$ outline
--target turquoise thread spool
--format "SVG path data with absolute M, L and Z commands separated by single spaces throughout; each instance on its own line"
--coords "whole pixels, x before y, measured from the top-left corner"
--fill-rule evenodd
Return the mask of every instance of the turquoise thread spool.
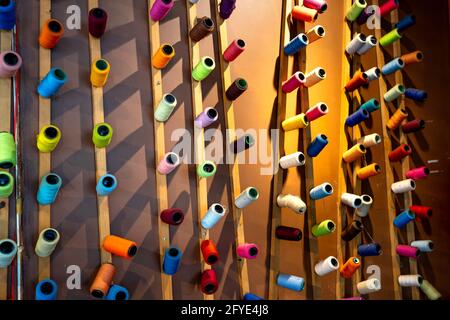
M 6 172 L 0 172 L 0 199 L 6 199 L 10 197 L 14 190 L 14 178 L 10 173 Z
M 62 185 L 62 180 L 57 174 L 51 173 L 42 178 L 37 195 L 37 200 L 40 205 L 49 205 L 55 202 L 57 196 L 60 189 Z
M 60 88 L 67 82 L 67 77 L 63 70 L 56 68 L 52 68 L 49 72 L 40 83 L 37 90 L 40 96 L 44 98 L 50 98 L 55 95 Z
M 217 168 L 214 162 L 210 161 L 206 161 L 197 166 L 197 173 L 199 177 L 203 178 L 207 178 L 211 177 L 216 173 L 217 169 Z
M 154 115 L 156 120 L 160 122 L 164 122 L 167 121 L 176 107 L 177 103 L 177 100 L 175 96 L 171 94 L 165 94 L 159 104 L 155 111 Z
M 193 71 L 192 72 L 192 77 L 197 81 L 201 81 L 205 79 L 206 77 L 210 75 L 215 68 L 215 63 L 212 57 L 204 56 L 200 61 L 195 67 Z
M 370 113 L 372 113 L 380 109 L 381 107 L 380 102 L 376 99 L 374 98 L 369 100 L 360 106 L 360 109 L 363 109 L 369 112 Z
M 56 300 L 58 291 L 58 287 L 55 281 L 54 281 L 50 279 L 45 279 L 38 283 L 36 287 L 35 296 L 35 300 L 42 301 L 49 301 Z
M 98 196 L 107 196 L 113 192 L 117 187 L 118 183 L 116 177 L 111 174 L 107 174 L 103 176 L 99 179 L 99 180 L 96 187 L 96 191 Z

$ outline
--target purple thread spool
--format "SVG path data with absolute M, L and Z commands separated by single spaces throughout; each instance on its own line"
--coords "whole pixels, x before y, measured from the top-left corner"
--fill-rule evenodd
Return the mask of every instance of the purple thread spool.
M 152 20 L 155 21 L 159 21 L 163 19 L 168 15 L 169 11 L 173 8 L 174 4 L 173 0 L 156 0 L 153 5 L 150 11 L 150 15 Z
M 157 169 L 160 174 L 166 175 L 172 172 L 176 167 L 180 165 L 180 159 L 178 155 L 172 152 L 168 152 L 164 157 L 159 164 Z
M 207 108 L 196 118 L 195 122 L 195 126 L 200 129 L 202 129 L 212 124 L 218 120 L 218 113 L 215 108 L 210 107 L 208 108 Z
M 219 6 L 219 12 L 220 16 L 224 19 L 228 19 L 229 18 L 236 7 L 236 0 L 222 0 Z
M 297 89 L 304 84 L 305 80 L 305 75 L 301 72 L 296 72 L 296 73 L 283 83 L 282 88 L 283 92 L 288 93 L 292 92 Z
M 420 254 L 420 250 L 418 248 L 406 245 L 398 245 L 396 249 L 397 255 L 398 253 L 401 257 L 402 256 L 410 258 L 417 259 Z

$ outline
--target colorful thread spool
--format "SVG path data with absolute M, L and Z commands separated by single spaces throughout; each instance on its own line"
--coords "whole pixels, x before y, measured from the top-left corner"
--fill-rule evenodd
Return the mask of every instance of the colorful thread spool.
M 403 60 L 400 58 L 396 58 L 391 61 L 383 66 L 381 69 L 383 75 L 389 75 L 398 71 L 399 71 L 404 68 L 405 64 Z
M 368 77 L 369 82 L 372 81 L 379 79 L 381 75 L 381 71 L 378 67 L 374 67 L 370 69 L 366 71 L 365 71 Z
M 355 257 L 351 257 L 346 263 L 341 266 L 340 271 L 341 276 L 347 279 L 350 279 L 360 267 L 361 265 L 361 263 L 359 259 Z
M 180 158 L 177 154 L 173 152 L 168 152 L 160 162 L 158 165 L 157 170 L 159 173 L 165 175 L 169 174 L 175 170 L 181 163 Z
M 413 15 L 407 15 L 395 25 L 396 28 L 401 32 L 402 32 L 416 24 L 416 17 Z
M 55 202 L 57 196 L 60 189 L 62 185 L 62 180 L 57 174 L 51 173 L 43 177 L 40 184 L 37 195 L 37 200 L 40 205 L 49 205 Z
M 205 162 L 197 166 L 197 173 L 199 177 L 203 178 L 207 178 L 211 177 L 216 173 L 217 169 L 216 164 L 211 161 L 205 161 Z
M 219 253 L 215 244 L 210 240 L 203 240 L 201 244 L 201 250 L 204 261 L 209 265 L 213 265 L 217 263 L 219 260 Z
M 297 213 L 301 214 L 305 213 L 307 209 L 306 204 L 301 198 L 293 195 L 288 194 L 286 195 L 280 194 L 277 198 L 277 203 L 280 208 L 281 208 L 285 207 L 290 209 Z
M 415 181 L 424 179 L 428 177 L 430 173 L 430 170 L 426 167 L 420 167 L 418 168 L 412 169 L 407 172 L 406 174 L 406 178 L 410 179 L 415 180 Z
M 397 129 L 401 125 L 403 121 L 407 119 L 408 115 L 406 109 L 400 108 L 396 110 L 396 111 L 388 121 L 387 126 L 392 131 Z
M 8 172 L 0 172 L 0 199 L 6 199 L 10 197 L 14 191 L 14 177 Z
M 328 144 L 328 138 L 327 136 L 323 134 L 319 134 L 312 142 L 308 147 L 307 152 L 308 155 L 313 158 L 318 156 L 322 151 Z
M 176 247 L 171 247 L 167 249 L 166 249 L 163 262 L 163 272 L 168 275 L 174 275 L 179 269 L 181 262 L 182 253 L 180 249 Z
M 292 131 L 305 128 L 309 126 L 309 121 L 307 117 L 304 113 L 295 116 L 287 119 L 282 122 L 282 126 L 285 132 L 286 131 Z
M 303 3 L 304 6 L 318 11 L 319 13 L 323 13 L 327 10 L 328 6 L 327 1 L 325 0 L 304 0 Z
M 102 246 L 104 250 L 112 254 L 126 259 L 130 259 L 134 257 L 138 250 L 137 244 L 133 241 L 127 239 L 112 235 L 108 235 L 104 240 Z
M 105 300 L 109 300 L 124 301 L 129 300 L 129 293 L 127 289 L 125 287 L 117 285 L 112 285 L 108 291 L 107 295 L 105 296 Z
M 369 165 L 361 168 L 358 170 L 357 171 L 357 175 L 360 180 L 365 180 L 371 177 L 373 177 L 381 173 L 382 169 L 381 170 L 381 166 L 376 163 L 373 163 Z
M 216 274 L 214 270 L 210 269 L 211 270 L 206 270 L 202 272 L 200 284 L 201 290 L 204 294 L 208 295 L 212 295 L 213 294 L 217 291 L 219 283 L 218 282 Z
M 387 1 L 380 5 L 380 16 L 383 17 L 389 14 L 390 12 L 399 8 L 399 1 L 397 0 L 387 0 Z
M 117 187 L 118 183 L 116 178 L 114 175 L 110 174 L 106 174 L 100 178 L 96 186 L 96 191 L 97 195 L 102 197 L 110 195 Z
M 359 293 L 364 295 L 367 294 L 373 293 L 381 290 L 381 283 L 378 279 L 374 278 L 372 278 L 365 281 L 359 282 L 357 285 L 357 289 Z
M 177 105 L 177 100 L 175 96 L 171 94 L 165 94 L 161 100 L 158 106 L 155 111 L 154 115 L 156 120 L 160 122 L 166 122 L 169 118 L 173 112 Z
M 320 261 L 315 265 L 314 269 L 316 274 L 320 276 L 324 276 L 339 269 L 339 263 L 338 261 L 335 257 L 331 256 L 324 260 Z
M 254 137 L 250 134 L 246 134 L 232 143 L 231 146 L 232 149 L 235 154 L 242 152 L 249 149 L 254 145 L 256 141 Z
M 110 66 L 109 62 L 104 59 L 97 59 L 93 64 L 91 68 L 91 73 L 90 77 L 91 83 L 94 87 L 101 87 L 105 86 L 109 76 L 110 70 Z
M 116 270 L 116 268 L 110 263 L 105 263 L 100 266 L 98 271 L 90 288 L 90 292 L 93 297 L 101 299 L 106 296 L 112 283 Z
M 407 210 L 397 215 L 399 216 L 396 216 L 393 222 L 394 226 L 395 226 L 400 229 L 406 227 L 407 224 L 415 220 L 415 215 L 412 211 L 408 210 Z
M 215 27 L 213 20 L 210 18 L 205 16 L 201 18 L 200 18 L 188 34 L 193 42 L 197 42 L 201 40 L 209 35 L 214 31 Z
M 386 47 L 390 45 L 396 41 L 400 40 L 402 37 L 398 29 L 394 29 L 382 37 L 379 41 L 379 42 L 382 47 Z
M 396 194 L 404 193 L 414 191 L 416 187 L 416 184 L 414 180 L 410 179 L 405 179 L 407 180 L 400 181 L 392 184 L 391 187 L 392 192 L 393 192 Z
M 411 242 L 410 246 L 417 248 L 422 252 L 427 253 L 433 252 L 434 250 L 434 243 L 430 240 L 418 240 L 420 241 L 415 241 Z
M 326 103 L 320 102 L 311 108 L 307 110 L 305 114 L 306 114 L 307 120 L 311 122 L 316 120 L 328 114 L 329 113 L 329 109 Z
M 264 299 L 254 294 L 250 293 L 246 293 L 245 295 L 244 293 L 243 300 L 254 301 L 264 300 Z
M 40 301 L 52 301 L 57 299 L 58 287 L 57 283 L 54 281 L 50 279 L 44 279 L 37 284 L 35 290 L 35 300 Z
M 401 60 L 403 61 L 405 65 L 422 62 L 424 57 L 422 51 L 415 51 L 401 56 Z
M 197 117 L 194 123 L 197 128 L 202 129 L 207 127 L 211 125 L 217 121 L 219 117 L 217 110 L 211 107 L 208 107 Z
M 398 278 L 398 282 L 401 287 L 420 287 L 423 282 L 423 277 L 417 274 L 415 275 L 400 275 Z
M 364 0 L 355 0 L 352 5 L 350 9 L 348 11 L 346 15 L 347 20 L 351 22 L 354 22 L 361 14 L 367 6 L 367 2 Z
M 347 127 L 352 127 L 356 126 L 370 118 L 370 113 L 365 109 L 359 108 L 356 112 L 352 114 L 347 118 L 345 123 Z
M 412 100 L 419 102 L 424 102 L 428 97 L 428 95 L 426 91 L 417 89 L 409 88 L 405 90 L 405 97 Z
M 164 44 L 160 46 L 160 47 L 156 52 L 152 58 L 152 66 L 157 69 L 164 69 L 169 63 L 173 58 L 175 55 L 175 49 L 169 44 Z
M 332 185 L 329 183 L 327 182 L 311 189 L 309 194 L 311 199 L 314 200 L 318 200 L 323 199 L 327 197 L 332 195 L 334 190 L 333 189 Z
M 378 41 L 375 36 L 371 35 L 367 36 L 364 44 L 358 49 L 356 53 L 359 55 L 362 55 L 366 53 L 371 49 L 377 46 L 378 42 Z
M 419 249 L 415 247 L 407 245 L 397 245 L 396 250 L 397 254 L 401 256 L 409 258 L 416 259 L 420 256 L 420 252 L 421 253 Z
M 420 288 L 425 295 L 426 295 L 428 299 L 433 301 L 436 300 L 440 300 L 442 297 L 441 293 L 430 284 L 427 280 L 423 280 L 422 284 L 421 284 Z
M 305 87 L 309 88 L 313 86 L 323 80 L 326 79 L 326 72 L 323 68 L 319 67 L 309 73 L 304 77 L 306 77 L 304 85 Z
M 301 152 L 298 152 L 285 156 L 279 159 L 281 160 L 279 161 L 281 168 L 286 169 L 297 167 L 305 165 L 306 161 L 306 159 L 305 155 Z
M 382 141 L 381 136 L 375 133 L 359 138 L 356 143 L 364 145 L 366 148 L 370 148 L 375 146 L 381 143 Z
M 105 32 L 107 24 L 108 19 L 108 15 L 106 11 L 104 9 L 98 8 L 94 8 L 89 11 L 88 24 L 89 33 L 94 37 L 96 38 L 100 38 Z
M 92 140 L 96 148 L 104 148 L 108 146 L 111 143 L 113 135 L 113 129 L 109 124 L 105 123 L 100 123 L 95 126 L 93 130 L 93 136 Z
M 381 107 L 380 102 L 376 99 L 374 98 L 369 100 L 360 106 L 360 109 L 366 110 L 367 112 L 372 113 L 380 109 Z
M 296 72 L 287 80 L 283 82 L 282 87 L 283 92 L 288 93 L 293 92 L 293 91 L 298 89 L 299 88 L 304 84 L 305 80 L 305 75 L 301 72 Z
M 391 162 L 399 162 L 401 161 L 412 153 L 412 149 L 407 145 L 405 144 L 400 145 L 400 146 L 389 153 L 388 156 Z
M 219 5 L 219 14 L 223 19 L 227 19 L 229 18 L 236 7 L 236 0 L 222 0 Z
M 0 78 L 11 78 L 15 76 L 22 65 L 22 60 L 21 56 L 17 53 L 12 51 L 7 51 L 5 52 L 1 52 L 0 55 Z
M 50 98 L 54 96 L 58 91 L 67 81 L 67 77 L 63 70 L 56 68 L 52 68 L 46 76 L 41 81 L 38 86 L 37 90 L 39 95 L 44 98 Z
M 341 196 L 341 202 L 345 205 L 350 207 L 356 209 L 360 208 L 362 205 L 362 201 L 361 196 L 349 193 L 343 193 Z
M 60 235 L 59 233 L 56 229 L 48 228 L 43 230 L 40 234 L 35 247 L 35 251 L 36 255 L 42 258 L 47 257 L 49 257 L 54 251 L 60 239 Z
M 252 203 L 258 200 L 259 196 L 259 192 L 256 188 L 252 187 L 250 187 L 246 189 L 235 199 L 235 206 L 238 208 L 242 209 L 246 207 Z
M 312 227 L 312 233 L 315 237 L 319 237 L 328 235 L 332 233 L 336 230 L 336 224 L 331 220 L 325 220 L 317 224 Z
M 61 137 L 61 132 L 59 128 L 53 125 L 47 125 L 42 128 L 38 136 L 37 137 L 37 147 L 40 152 L 45 153 L 49 153 L 55 150 L 60 141 Z
M 384 98 L 387 103 L 391 102 L 397 99 L 402 95 L 405 94 L 406 91 L 404 86 L 400 84 L 398 84 L 385 93 Z
M 309 44 L 309 40 L 307 35 L 303 33 L 300 33 L 295 37 L 287 44 L 285 45 L 284 49 L 284 53 L 289 56 L 294 55 L 299 52 L 302 48 L 304 48 Z
M 233 101 L 237 100 L 248 88 L 248 83 L 245 79 L 241 78 L 239 78 L 234 81 L 226 91 L 226 96 L 228 100 Z
M 239 245 L 237 248 L 237 255 L 241 258 L 252 260 L 252 259 L 256 259 L 259 253 L 259 247 L 255 244 L 250 243 L 246 243 L 246 244 Z
M 15 1 L 11 0 L 0 1 L 0 30 L 6 30 L 8 31 L 13 29 L 16 23 L 16 8 Z
M 368 244 L 363 244 L 359 245 L 357 250 L 359 255 L 363 257 L 370 256 L 378 256 L 382 254 L 382 250 L 380 245 L 377 243 L 372 243 Z
M 345 90 L 348 92 L 352 92 L 363 86 L 368 84 L 369 82 L 368 77 L 366 73 L 359 70 L 359 71 L 356 72 L 353 77 L 345 86 Z
M 402 125 L 402 129 L 403 133 L 408 134 L 417 132 L 422 130 L 425 129 L 426 125 L 425 121 L 423 120 L 418 119 L 411 121 Z
M 301 229 L 284 226 L 277 226 L 275 234 L 278 239 L 289 241 L 301 241 L 302 237 L 302 233 Z
M 16 145 L 14 137 L 11 133 L 7 132 L 0 132 L 0 169 L 8 170 L 16 166 Z
M 432 217 L 433 212 L 432 207 L 422 206 L 413 205 L 408 209 L 410 210 L 415 214 L 417 218 L 424 219 L 428 219 Z
M 161 212 L 160 215 L 161 220 L 166 223 L 170 225 L 176 226 L 181 224 L 184 220 L 185 213 L 181 210 L 183 209 L 175 208 L 169 208 L 171 209 L 166 209 Z
M 55 19 L 51 19 L 46 21 L 41 29 L 39 37 L 39 43 L 41 47 L 48 49 L 53 49 L 61 39 L 64 33 L 64 28 L 61 22 Z
M 153 5 L 150 10 L 150 16 L 153 21 L 159 21 L 165 18 L 173 7 L 174 5 L 174 1 L 172 0 L 155 0 L 154 4 Z
M 15 257 L 17 253 L 17 245 L 14 241 L 7 239 L 3 239 L 5 240 L 0 240 L 0 268 L 5 268 L 11 265 L 11 264 Z
M 357 220 L 354 220 L 353 222 L 346 227 L 343 231 L 341 235 L 341 239 L 347 242 L 351 241 L 352 240 L 358 235 L 360 234 L 363 228 L 363 226 L 361 222 Z
M 203 80 L 210 75 L 215 68 L 215 63 L 213 58 L 206 56 L 202 58 L 201 59 L 195 67 L 192 72 L 192 77 L 197 81 L 201 81 Z
M 318 17 L 318 11 L 304 6 L 297 5 L 293 7 L 291 14 L 292 18 L 296 20 L 301 21 L 312 23 L 316 21 Z
M 237 39 L 230 43 L 226 50 L 224 51 L 223 56 L 225 61 L 230 62 L 236 60 L 238 56 L 244 52 L 246 48 L 246 44 L 244 40 L 240 39 Z
M 371 196 L 367 195 L 362 195 L 361 198 L 362 203 L 360 207 L 356 209 L 355 214 L 360 217 L 364 217 L 368 216 L 370 210 L 373 204 L 373 200 Z
M 309 43 L 312 43 L 316 41 L 325 37 L 326 33 L 325 28 L 321 25 L 316 25 L 311 29 L 307 31 L 306 35 L 309 40 Z
M 305 281 L 304 278 L 292 275 L 279 273 L 277 277 L 277 285 L 284 288 L 294 291 L 298 291 L 299 292 L 303 290 L 305 285 Z
M 226 209 L 220 204 L 216 203 L 212 205 L 211 206 L 201 221 L 201 224 L 203 228 L 207 230 L 212 228 L 213 227 L 225 216 L 226 212 Z
M 349 55 L 353 55 L 354 54 L 364 46 L 365 46 L 366 42 L 366 37 L 365 35 L 361 33 L 357 33 L 347 45 L 345 50 Z
M 361 144 L 356 144 L 356 145 L 347 151 L 343 154 L 343 158 L 344 162 L 349 163 L 351 163 L 359 159 L 365 155 L 367 151 L 367 149 Z

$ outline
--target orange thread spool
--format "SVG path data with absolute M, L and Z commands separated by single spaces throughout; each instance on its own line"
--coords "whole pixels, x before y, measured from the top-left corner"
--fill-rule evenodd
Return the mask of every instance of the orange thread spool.
M 59 21 L 54 19 L 50 19 L 45 22 L 41 30 L 39 37 L 39 44 L 46 49 L 50 49 L 54 48 L 59 41 L 63 35 L 64 31 L 64 27 Z
M 347 83 L 345 87 L 346 91 L 351 92 L 359 88 L 364 85 L 368 84 L 369 82 L 368 75 L 360 70 L 356 72 L 351 80 Z
M 110 263 L 103 263 L 100 267 L 92 284 L 90 288 L 90 292 L 93 297 L 101 299 L 106 295 L 112 283 L 116 270 L 116 268 Z
M 418 63 L 422 61 L 424 57 L 423 52 L 421 51 L 415 51 L 401 56 L 401 58 L 405 64 L 406 65 L 414 63 Z
M 218 262 L 219 258 L 219 253 L 215 244 L 210 240 L 203 240 L 201 244 L 201 249 L 203 258 L 205 262 L 209 265 L 213 265 Z
M 291 13 L 293 19 L 312 23 L 315 22 L 318 17 L 318 11 L 313 9 L 308 8 L 303 6 L 294 6 Z
M 356 145 L 344 153 L 343 158 L 343 159 L 346 163 L 350 163 L 355 161 L 362 157 L 365 153 L 366 155 L 367 149 L 362 144 L 358 144 Z
M 167 44 L 163 44 L 157 51 L 153 57 L 152 60 L 152 64 L 154 68 L 158 69 L 162 69 L 166 67 L 171 60 L 175 55 L 175 51 L 173 47 L 171 45 Z
M 369 178 L 378 175 L 380 172 L 381 174 L 381 168 L 378 164 L 374 163 L 372 164 L 362 168 L 357 171 L 357 175 L 360 180 L 365 180 Z
M 345 264 L 341 266 L 340 271 L 341 276 L 347 279 L 351 278 L 356 271 L 360 268 L 361 264 L 359 259 L 355 257 L 351 257 Z
M 396 130 L 401 124 L 408 116 L 408 114 L 406 110 L 401 108 L 399 108 L 392 116 L 389 120 L 387 124 L 387 127 L 391 130 Z
M 111 235 L 109 235 L 104 239 L 103 244 L 103 249 L 108 252 L 115 255 L 128 259 L 130 259 L 136 255 L 137 251 L 137 246 L 135 242 L 126 239 Z

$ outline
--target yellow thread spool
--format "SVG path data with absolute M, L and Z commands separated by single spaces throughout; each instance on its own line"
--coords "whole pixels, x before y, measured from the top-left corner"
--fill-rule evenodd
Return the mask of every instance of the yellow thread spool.
M 103 87 L 106 83 L 108 79 L 110 71 L 110 66 L 109 62 L 104 59 L 97 59 L 92 66 L 91 71 L 91 82 L 93 86 L 98 87 Z
M 152 63 L 153 67 L 157 69 L 161 69 L 165 68 L 175 55 L 175 52 L 174 47 L 168 44 L 163 44 L 157 51 L 153 57 L 152 58 Z
M 401 124 L 408 116 L 407 110 L 399 108 L 388 121 L 387 126 L 390 130 L 394 130 L 398 128 Z
M 366 155 L 367 150 L 362 144 L 358 144 L 356 145 L 347 151 L 343 154 L 343 159 L 346 163 L 350 163 L 355 161 L 362 157 L 365 153 Z
M 105 123 L 100 123 L 95 126 L 93 132 L 93 138 L 92 138 L 94 145 L 98 148 L 103 148 L 107 147 L 110 143 L 112 139 L 113 133 L 113 129 L 109 124 Z
M 282 124 L 284 131 L 292 131 L 294 130 L 306 128 L 309 124 L 309 122 L 306 115 L 303 112 L 302 114 L 286 119 Z
M 374 163 L 372 164 L 362 168 L 357 171 L 357 175 L 360 180 L 364 180 L 377 175 L 380 173 L 381 173 L 381 168 L 378 164 Z
M 53 125 L 47 125 L 42 128 L 38 136 L 37 137 L 37 147 L 40 152 L 45 153 L 49 153 L 55 150 L 60 141 L 61 137 L 61 132 L 59 128 Z

